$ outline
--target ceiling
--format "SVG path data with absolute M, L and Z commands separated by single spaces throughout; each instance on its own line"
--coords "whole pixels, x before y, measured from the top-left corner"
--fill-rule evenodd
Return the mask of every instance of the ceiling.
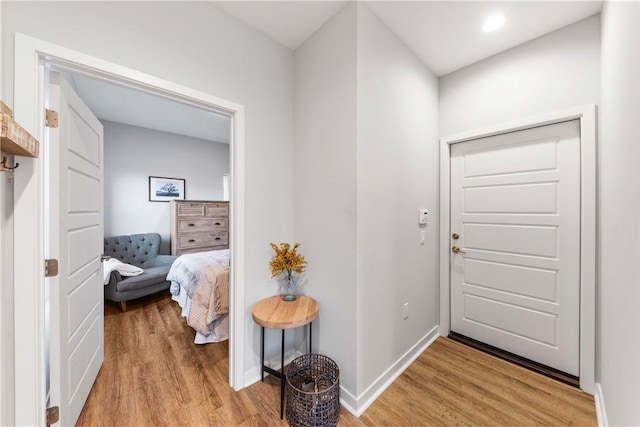
M 364 1 L 371 9 L 437 76 L 441 76 L 597 13 L 601 10 L 602 1 L 477 1 Z M 325 22 L 346 5 L 347 1 L 213 1 L 213 4 L 294 51 Z M 485 19 L 496 13 L 504 14 L 508 20 L 501 29 L 492 33 L 483 33 L 482 28 Z
M 226 116 L 194 107 L 144 92 L 77 75 L 70 76 L 76 91 L 96 117 L 100 119 L 197 138 L 212 141 L 228 144 L 230 139 L 230 118 Z
M 364 1 L 371 9 L 437 76 L 441 76 L 599 12 L 602 5 L 601 1 L 374 1 Z M 150 94 L 77 75 L 71 77 L 78 93 L 99 119 L 116 122 L 228 144 L 230 139 L 230 123 L 228 117 L 176 102 Z M 213 4 L 289 48 L 294 50 L 346 5 L 347 1 L 212 1 Z M 481 28 L 486 18 L 497 13 L 503 14 L 508 18 L 503 28 L 493 33 L 484 33 Z

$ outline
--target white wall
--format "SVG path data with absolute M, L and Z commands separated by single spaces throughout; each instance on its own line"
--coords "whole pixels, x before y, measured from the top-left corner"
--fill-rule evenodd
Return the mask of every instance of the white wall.
M 357 208 L 358 300 L 358 382 L 359 404 L 365 403 L 370 396 L 366 391 L 373 384 L 372 393 L 380 386 L 376 381 L 437 325 L 437 289 L 439 273 L 438 238 L 439 147 L 438 142 L 438 81 L 433 74 L 373 13 L 365 3 L 358 6 L 358 65 Z M 418 225 L 418 208 L 429 209 L 429 222 L 426 227 Z M 409 301 L 409 318 L 403 320 L 403 305 Z M 420 231 L 426 232 L 425 245 L 420 244 Z
M 14 407 L 13 384 L 14 380 L 13 363 L 13 342 L 14 338 L 13 329 L 13 293 L 10 285 L 13 275 L 13 257 L 11 251 L 11 244 L 13 237 L 13 221 L 12 217 L 13 199 L 13 188 L 9 172 L 0 172 L 0 255 L 0 304 L 0 394 L 2 398 L 0 404 L 0 425 L 11 425 L 14 417 Z M 3 3 L 0 1 L 0 58 L 3 50 L 1 46 Z M 4 94 L 0 84 L 0 100 L 5 100 Z
M 638 117 L 640 109 L 640 25 L 640 2 L 605 2 L 602 14 L 602 86 L 600 160 L 600 344 L 599 375 L 609 426 L 640 425 L 640 308 L 640 287 L 636 268 L 640 255 L 640 170 L 637 165 L 640 158 L 640 127 Z
M 356 128 L 356 9 L 356 3 L 350 3 L 306 41 L 295 53 L 295 86 L 294 217 L 295 240 L 301 243 L 301 251 L 308 260 L 306 292 L 319 301 L 319 319 L 315 323 L 315 350 L 330 357 L 341 367 L 341 388 L 354 395 L 356 391 Z
M 437 190 L 438 176 L 437 79 L 384 25 L 364 4 L 349 3 L 295 52 L 295 228 L 294 233 L 309 261 L 307 292 L 317 298 L 320 304 L 318 351 L 335 359 L 341 370 L 342 397 L 356 412 L 384 384 L 375 382 L 436 325 L 438 261 L 437 250 Z M 421 229 L 417 223 L 418 207 L 431 209 L 431 226 Z M 411 300 L 409 320 L 402 319 L 402 303 Z M 426 231 L 426 245 L 420 245 L 420 230 Z
M 251 320 L 251 309 L 257 301 L 273 293 L 268 266 L 271 256 L 270 241 L 292 241 L 293 232 L 293 55 L 291 51 L 206 2 L 53 2 L 2 2 L 2 83 L 4 100 L 11 106 L 13 102 L 13 34 L 19 32 L 193 88 L 245 106 L 246 232 L 245 248 L 246 258 L 245 275 L 246 371 L 258 369 L 260 331 Z M 269 342 L 275 349 L 279 342 Z
M 13 418 L 13 409 L 14 405 L 13 392 L 14 372 L 13 368 L 14 360 L 14 342 L 13 319 L 14 314 L 13 305 L 13 291 L 12 287 L 13 267 L 12 243 L 13 239 L 13 187 L 11 174 L 7 172 L 0 172 L 0 250 L 3 255 L 0 259 L 0 382 L 0 394 L 2 398 L 0 402 L 0 425 L 11 425 Z
M 439 110 L 440 116 L 440 136 L 449 136 L 456 133 L 582 105 L 598 103 L 600 82 L 600 16 L 596 15 L 553 32 L 440 78 Z
M 13 425 L 14 413 L 14 407 L 13 384 L 14 380 L 13 363 L 13 290 L 10 285 L 13 277 L 13 255 L 11 249 L 13 241 L 13 186 L 11 174 L 7 172 L 0 172 L 0 395 L 2 399 L 0 406 L 0 425 Z M 3 22 L 3 2 L 0 1 L 0 36 L 4 27 Z M 6 103 L 5 94 L 0 84 L 0 99 Z M 0 59 L 4 50 L 0 44 Z
M 223 193 L 222 182 L 222 175 L 229 172 L 229 145 L 155 130 L 102 120 L 104 127 L 104 236 L 153 232 L 161 233 L 161 254 L 170 254 L 170 202 L 149 202 L 149 176 L 156 176 L 185 179 L 186 197 L 192 200 L 222 200 Z

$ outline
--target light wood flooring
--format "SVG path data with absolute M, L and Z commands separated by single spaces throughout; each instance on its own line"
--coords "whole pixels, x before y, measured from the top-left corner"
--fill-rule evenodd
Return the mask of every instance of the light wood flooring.
M 179 307 L 168 296 L 162 295 L 131 302 L 127 312 L 121 313 L 118 306 L 109 304 L 105 307 L 105 361 L 77 425 L 84 426 L 286 426 L 286 422 L 279 419 L 279 383 L 273 376 L 235 393 L 228 385 L 228 342 L 195 346 L 193 342 L 193 332 L 179 315 Z M 593 398 L 576 389 L 443 338 L 439 338 L 395 381 L 358 420 L 343 408 L 339 426 L 511 426 L 537 425 L 558 426 L 593 426 L 597 425 Z

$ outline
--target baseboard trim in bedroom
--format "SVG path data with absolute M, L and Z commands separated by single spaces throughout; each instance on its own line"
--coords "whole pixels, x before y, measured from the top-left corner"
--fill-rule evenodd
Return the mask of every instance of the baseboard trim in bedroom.
M 357 417 L 363 414 L 368 407 L 413 363 L 439 336 L 438 330 L 438 325 L 431 330 L 413 346 L 381 375 L 355 400 L 354 406 L 344 404 L 349 402 L 345 399 L 341 398 L 341 402 L 346 409 Z M 347 391 L 341 388 L 341 393 Z M 353 397 L 350 393 L 349 396 Z
M 595 383 L 595 392 L 594 396 L 596 413 L 597 417 L 598 427 L 608 427 L 609 425 L 606 411 L 604 398 L 602 388 L 600 383 Z
M 245 383 L 247 387 L 261 380 L 261 368 L 259 364 L 246 372 L 245 379 Z M 289 351 L 285 352 L 285 358 L 284 362 L 285 366 L 292 362 L 295 358 L 300 356 L 304 353 L 294 350 Z M 280 368 L 281 360 L 279 356 L 277 356 L 264 362 L 266 365 L 274 369 L 279 370 Z M 265 377 L 271 375 L 265 372 Z

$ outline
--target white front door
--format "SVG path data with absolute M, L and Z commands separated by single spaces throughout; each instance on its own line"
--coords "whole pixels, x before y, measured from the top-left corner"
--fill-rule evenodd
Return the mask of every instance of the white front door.
M 102 192 L 103 164 L 103 128 L 101 124 L 63 78 L 56 73 L 51 73 L 51 83 L 49 89 L 50 108 L 59 113 L 59 129 L 49 128 L 49 139 L 48 208 L 49 212 L 48 235 L 48 258 L 57 258 L 59 262 L 59 275 L 50 279 L 50 381 L 51 405 L 60 406 L 60 425 L 75 425 L 104 359 L 103 313 L 104 309 L 101 256 L 103 249 L 103 196 Z
M 451 330 L 455 332 L 573 375 L 579 376 L 580 231 L 580 126 L 577 120 L 453 144 L 451 148 L 451 247 L 457 246 L 461 252 L 451 252 Z

